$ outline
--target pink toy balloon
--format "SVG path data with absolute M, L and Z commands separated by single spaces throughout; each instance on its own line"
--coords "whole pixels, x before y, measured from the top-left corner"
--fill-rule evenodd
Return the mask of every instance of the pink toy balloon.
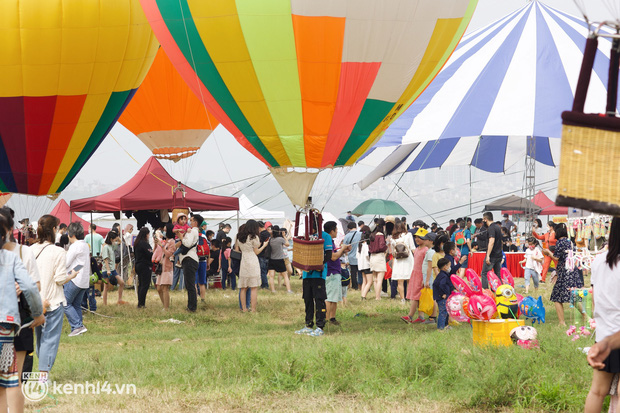
M 501 276 L 502 284 L 506 284 L 511 285 L 514 289 L 514 280 L 512 275 L 508 269 L 506 268 L 502 268 L 501 271 Z
M 469 320 L 463 309 L 463 302 L 466 296 L 460 293 L 453 292 L 446 301 L 446 308 L 449 315 L 456 321 L 461 322 L 465 322 Z
M 517 298 L 517 300 L 520 307 L 522 300 L 523 302 L 524 297 L 521 295 L 515 292 L 515 295 Z
M 458 292 L 464 295 L 469 296 L 473 295 L 474 293 L 467 282 L 455 275 L 451 275 L 450 279 L 451 279 L 452 283 Z
M 468 268 L 465 273 L 467 279 L 472 290 L 476 293 L 480 293 L 482 290 L 482 285 L 481 280 L 477 273 L 472 269 Z
M 488 283 L 491 290 L 494 292 L 496 291 L 498 287 L 502 284 L 500 280 L 495 273 L 491 269 L 487 274 Z
M 497 312 L 497 308 L 494 300 L 487 296 L 482 294 L 472 296 L 469 298 L 469 312 L 472 318 L 480 320 L 489 320 L 493 318 Z

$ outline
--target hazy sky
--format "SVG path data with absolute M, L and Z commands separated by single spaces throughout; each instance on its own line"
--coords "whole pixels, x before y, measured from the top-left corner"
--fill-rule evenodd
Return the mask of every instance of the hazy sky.
M 333 194 L 325 208 L 337 216 L 344 216 L 345 212 L 368 198 L 389 198 L 402 204 L 413 219 L 430 214 L 436 221 L 445 221 L 454 216 L 469 214 L 470 202 L 521 189 L 523 180 L 523 165 L 516 165 L 504 174 L 489 174 L 475 169 L 471 170 L 472 189 L 469 188 L 470 168 L 466 166 L 410 173 L 400 179 L 399 184 L 407 193 L 401 191 L 393 184 L 401 177 L 387 178 L 362 191 L 355 184 L 371 170 L 365 166 L 357 165 L 346 172 L 332 172 L 320 177 L 317 184 L 320 194 L 314 197 L 319 207 L 323 208 L 328 197 Z M 267 209 L 285 211 L 292 217 L 295 209 L 272 177 L 257 178 L 268 173 L 268 169 L 248 152 L 222 127 L 218 127 L 196 156 L 176 164 L 165 161 L 164 166 L 177 178 L 199 190 L 204 190 L 223 195 L 245 194 L 255 203 L 264 202 L 261 206 Z M 75 179 L 60 196 L 66 200 L 98 195 L 113 189 L 127 181 L 150 156 L 150 151 L 132 134 L 118 123 Z M 517 0 L 480 0 L 468 30 L 478 29 L 525 5 L 529 1 Z M 55 203 L 44 198 L 14 196 L 10 203 L 19 217 L 27 216 L 34 218 L 49 211 Z M 540 187 L 555 196 L 556 169 L 539 165 L 537 172 L 537 183 L 546 183 Z M 605 0 L 581 0 L 580 3 L 587 3 L 586 10 L 591 19 L 599 20 L 614 17 L 605 6 Z M 545 4 L 571 14 L 581 15 L 572 0 L 547 0 Z M 475 215 L 481 211 L 483 203 L 473 203 L 471 212 Z

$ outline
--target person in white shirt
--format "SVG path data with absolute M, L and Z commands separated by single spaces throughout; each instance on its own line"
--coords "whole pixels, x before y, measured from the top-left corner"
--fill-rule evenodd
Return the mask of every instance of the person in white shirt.
M 620 332 L 620 218 L 614 217 L 610 226 L 608 251 L 602 253 L 596 257 L 592 265 L 592 294 L 594 313 L 594 319 L 596 323 L 595 337 L 596 343 L 588 352 L 588 360 L 595 369 L 593 374 L 591 387 L 585 402 L 585 412 L 600 412 L 605 398 L 609 391 L 614 375 L 620 373 L 620 349 L 609 350 L 609 341 L 614 339 L 615 333 Z M 599 352 L 606 354 L 606 358 L 596 358 Z
M 71 328 L 70 337 L 76 336 L 85 333 L 87 330 L 83 323 L 81 305 L 84 295 L 87 291 L 89 286 L 90 268 L 90 252 L 89 247 L 84 240 L 84 229 L 81 223 L 75 222 L 69 225 L 67 231 L 69 238 L 70 245 L 66 257 L 66 269 L 68 273 L 74 269 L 79 268 L 77 277 L 64 284 L 64 292 L 67 303 L 64 307 L 64 311 Z
M 66 234 L 67 230 L 67 225 L 63 223 L 61 223 L 59 227 L 58 231 L 56 234 L 55 240 L 55 244 L 60 244 L 62 235 Z
M 198 258 L 196 246 L 197 246 L 199 234 L 199 227 L 203 221 L 203 217 L 197 214 L 193 214 L 191 220 L 191 230 L 184 233 L 180 232 L 178 234 L 180 241 L 176 243 L 179 248 L 182 245 L 187 248 L 187 252 L 183 255 L 183 250 L 179 256 L 179 260 L 182 264 L 183 273 L 185 276 L 185 288 L 187 289 L 188 301 L 187 311 L 191 312 L 195 312 L 197 308 L 197 295 L 195 283 L 195 276 L 198 269 Z
M 538 243 L 537 238 L 531 237 L 527 239 L 528 247 L 525 252 L 525 258 L 518 263 L 522 265 L 525 264 L 524 270 L 525 286 L 525 294 L 529 294 L 530 278 L 533 282 L 536 295 L 538 293 L 539 281 L 543 268 L 544 257 L 541 250 L 538 247 Z
M 56 358 L 61 335 L 64 311 L 63 307 L 67 302 L 64 294 L 63 285 L 78 275 L 78 271 L 67 272 L 66 261 L 66 250 L 54 245 L 55 235 L 59 222 L 57 217 L 50 215 L 44 215 L 38 220 L 37 237 L 37 242 L 31 246 L 31 250 L 35 256 L 41 281 L 41 293 L 46 321 L 44 325 L 35 328 L 37 338 L 36 345 L 39 362 L 39 370 L 42 375 L 42 379 L 46 380 L 48 373 L 52 368 Z

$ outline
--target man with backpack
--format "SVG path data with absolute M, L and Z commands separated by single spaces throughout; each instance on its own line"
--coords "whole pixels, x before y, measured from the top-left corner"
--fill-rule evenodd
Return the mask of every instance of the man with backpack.
M 269 261 L 271 254 L 271 249 L 269 245 L 258 255 L 261 273 L 261 289 L 269 289 L 268 275 L 268 271 Z M 258 222 L 260 229 L 259 240 L 261 245 L 267 241 L 271 238 L 271 230 L 272 225 L 269 221 L 265 223 L 261 221 Z
M 349 231 L 345 236 L 343 242 L 348 245 L 352 245 L 352 249 L 347 255 L 349 266 L 349 270 L 351 287 L 356 290 L 358 289 L 358 284 L 361 285 L 363 281 L 362 279 L 358 280 L 358 270 L 357 251 L 357 247 L 361 239 L 361 232 L 357 231 L 357 227 L 355 222 L 350 222 L 346 225 Z M 361 277 L 361 273 L 359 276 Z

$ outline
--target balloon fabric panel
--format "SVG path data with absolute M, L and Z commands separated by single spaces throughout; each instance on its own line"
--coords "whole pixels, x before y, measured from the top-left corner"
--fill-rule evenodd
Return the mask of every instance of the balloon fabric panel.
M 377 139 L 382 131 L 422 92 L 446 61 L 464 32 L 475 8 L 476 0 L 439 0 L 432 2 L 420 0 L 336 0 L 332 1 L 278 0 L 255 2 L 249 0 L 197 1 L 140 0 L 148 19 L 172 62 L 196 94 L 202 94 L 209 109 L 243 146 L 271 167 L 287 166 L 319 168 L 350 165 Z
M 160 159 L 169 159 L 174 161 L 191 156 L 196 153 L 213 130 L 220 123 L 206 109 L 201 100 L 190 89 L 169 60 L 164 50 L 160 48 L 155 59 L 145 79 L 118 121 L 137 136 L 142 142 L 146 144 L 156 157 Z
M 41 195 L 56 193 L 64 189 L 92 154 L 109 130 L 114 121 L 146 74 L 158 48 L 158 43 L 137 0 L 112 0 L 103 2 L 96 0 L 42 2 L 31 0 L 18 0 L 0 3 L 0 55 L 4 56 L 0 64 L 0 159 L 7 162 L 0 163 L 0 187 L 13 192 Z

